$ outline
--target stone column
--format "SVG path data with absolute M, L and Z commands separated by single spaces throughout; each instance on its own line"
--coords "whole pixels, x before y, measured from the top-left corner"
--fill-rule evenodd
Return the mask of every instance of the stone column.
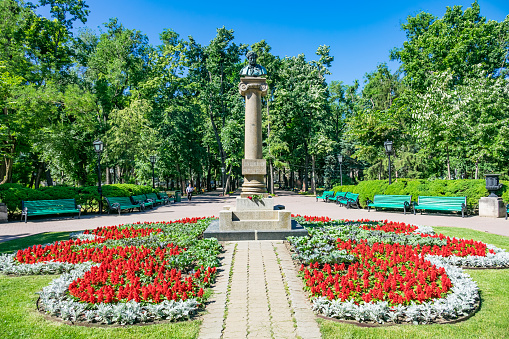
M 243 182 L 241 197 L 255 194 L 257 195 L 262 194 L 266 195 L 266 187 L 264 183 L 264 176 L 266 173 L 266 162 L 262 154 L 262 129 L 261 106 L 261 98 L 267 94 L 268 87 L 265 78 L 255 77 L 243 77 L 239 85 L 239 91 L 241 95 L 245 97 L 246 102 L 245 107 L 245 155 L 242 164 L 242 173 L 244 176 L 244 184 Z

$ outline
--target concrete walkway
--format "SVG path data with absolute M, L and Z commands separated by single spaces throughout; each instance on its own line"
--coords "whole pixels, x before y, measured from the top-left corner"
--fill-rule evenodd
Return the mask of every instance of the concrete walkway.
M 297 276 L 297 270 L 292 261 L 289 253 L 282 241 L 246 241 L 242 242 L 228 243 L 225 247 L 226 251 L 210 303 L 207 307 L 208 313 L 204 316 L 199 337 L 204 339 L 213 338 L 320 338 L 321 336 L 317 322 L 302 287 L 302 282 Z
M 187 202 L 185 198 L 179 203 L 156 207 L 143 212 L 123 213 L 119 216 L 115 214 L 95 215 L 83 215 L 80 219 L 68 217 L 34 218 L 29 218 L 27 223 L 16 221 L 11 221 L 7 223 L 0 223 L 0 242 L 16 238 L 44 232 L 52 232 L 75 231 L 105 226 L 148 221 L 148 222 L 174 220 L 187 217 L 217 216 L 224 205 L 234 205 L 236 195 L 229 197 L 220 197 L 220 190 L 200 195 Z M 327 216 L 334 219 L 346 219 L 355 220 L 360 219 L 383 220 L 389 220 L 419 225 L 457 227 L 469 228 L 490 233 L 509 236 L 509 221 L 502 218 L 484 218 L 477 216 L 468 216 L 464 218 L 454 214 L 433 214 L 415 215 L 411 214 L 403 215 L 402 211 L 388 212 L 382 212 L 352 209 L 347 209 L 333 203 L 317 202 L 313 196 L 305 196 L 286 191 L 277 191 L 276 203 L 284 205 L 294 214 L 318 216 Z

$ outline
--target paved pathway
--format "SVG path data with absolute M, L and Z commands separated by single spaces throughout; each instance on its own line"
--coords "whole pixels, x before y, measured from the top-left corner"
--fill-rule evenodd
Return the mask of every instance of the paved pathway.
M 211 302 L 207 307 L 208 314 L 204 316 L 199 338 L 299 338 L 321 338 L 316 318 L 303 291 L 301 281 L 297 276 L 297 271 L 292 261 L 289 253 L 282 241 L 250 241 L 244 242 L 227 243 L 222 268 L 217 280 Z
M 142 212 L 123 213 L 119 216 L 115 214 L 95 215 L 83 215 L 81 219 L 66 217 L 30 218 L 26 224 L 17 220 L 6 223 L 0 223 L 0 242 L 16 238 L 43 232 L 50 232 L 75 231 L 105 226 L 122 224 L 140 221 L 159 221 L 174 220 L 186 217 L 217 216 L 224 205 L 235 205 L 235 196 L 229 197 L 220 197 L 220 191 L 216 191 L 197 196 L 190 202 L 184 199 L 179 203 L 163 206 L 159 206 L 153 209 Z M 402 211 L 390 212 L 382 212 L 352 209 L 347 209 L 332 203 L 316 202 L 314 197 L 299 195 L 295 193 L 286 191 L 277 191 L 276 203 L 284 205 L 294 214 L 320 216 L 326 216 L 336 219 L 346 219 L 355 220 L 359 219 L 388 220 L 420 225 L 458 227 L 469 228 L 496 234 L 509 236 L 509 221 L 502 218 L 485 218 L 477 216 L 469 216 L 462 218 L 452 214 L 433 214 L 415 215 L 411 214 L 403 215 Z

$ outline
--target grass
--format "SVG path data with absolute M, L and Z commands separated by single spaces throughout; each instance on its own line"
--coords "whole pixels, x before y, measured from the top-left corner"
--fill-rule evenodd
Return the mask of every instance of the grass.
M 467 270 L 468 274 L 477 282 L 481 292 L 481 307 L 475 315 L 467 320 L 456 324 L 430 325 L 406 325 L 371 328 L 363 328 L 352 325 L 339 323 L 327 320 L 318 319 L 323 338 L 435 338 L 509 338 L 509 318 L 507 314 L 509 310 L 509 269 L 499 270 Z M 509 251 L 509 237 L 506 237 L 468 229 L 445 227 L 434 227 L 435 231 L 445 235 L 477 240 L 492 244 Z

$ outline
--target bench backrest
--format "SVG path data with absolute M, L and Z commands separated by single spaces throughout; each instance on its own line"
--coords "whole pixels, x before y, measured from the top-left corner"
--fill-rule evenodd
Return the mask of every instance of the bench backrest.
M 160 200 L 155 193 L 150 193 L 145 195 L 147 196 L 146 197 L 150 199 L 159 200 Z
M 403 205 L 407 201 L 410 205 L 411 199 L 411 195 L 375 195 L 373 201 L 373 203 L 378 204 L 401 204 Z
M 334 196 L 334 191 L 324 191 L 322 195 L 322 197 L 330 196 Z
M 136 195 L 131 197 L 131 201 L 132 199 L 133 203 L 137 203 L 135 202 L 138 201 L 142 202 L 146 201 L 147 198 L 146 198 L 145 194 L 140 194 L 142 195 Z
M 22 201 L 22 208 L 26 208 L 29 210 L 56 210 L 54 211 L 63 210 L 68 210 L 77 209 L 75 199 L 60 199 L 58 200 L 48 200 L 26 201 Z
M 345 196 L 345 198 L 356 201 L 358 200 L 359 194 L 355 194 L 350 192 L 347 192 Z
M 345 197 L 349 192 L 343 192 L 337 191 L 339 192 L 336 192 L 335 198 Z
M 161 199 L 169 198 L 168 194 L 165 192 L 159 192 L 156 194 L 158 194 L 160 198 L 161 196 Z
M 128 206 L 134 204 L 130 201 L 132 200 L 128 197 L 107 197 L 105 198 L 110 206 L 115 203 L 121 204 L 119 205 L 121 206 Z
M 466 207 L 466 197 L 457 197 L 437 196 L 419 196 L 418 199 L 418 205 L 430 205 L 451 206 L 461 206 L 463 203 Z

